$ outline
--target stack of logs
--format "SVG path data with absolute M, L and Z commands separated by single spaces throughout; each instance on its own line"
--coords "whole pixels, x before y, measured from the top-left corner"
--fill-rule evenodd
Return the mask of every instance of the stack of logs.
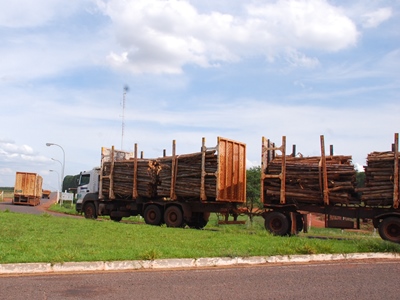
M 118 161 L 114 162 L 113 174 L 112 178 L 113 182 L 113 189 L 115 197 L 122 199 L 128 199 L 133 198 L 134 167 L 134 160 L 125 160 L 123 161 Z M 146 197 L 155 197 L 157 181 L 157 174 L 159 171 L 159 166 L 156 161 L 148 159 L 137 159 L 137 185 L 138 195 Z M 103 168 L 102 193 L 104 197 L 109 197 L 110 184 L 111 162 L 103 162 Z
M 184 197 L 188 198 L 192 197 L 199 198 L 201 187 L 202 153 L 193 153 L 184 155 L 176 156 L 175 169 L 175 187 L 174 191 L 176 197 Z M 173 157 L 158 158 L 161 168 L 158 176 L 159 180 L 159 184 L 157 187 L 157 195 L 163 197 L 170 197 L 172 175 L 174 174 L 171 172 L 173 161 Z M 215 174 L 217 171 L 218 158 L 214 151 L 206 151 L 205 168 L 205 172 L 211 174 Z M 216 176 L 205 176 L 205 192 L 208 197 L 215 198 L 216 196 Z
M 394 183 L 394 152 L 371 152 L 367 158 L 367 166 L 365 166 L 365 187 L 356 190 L 362 192 L 361 198 L 367 206 L 383 206 L 392 205 L 393 201 Z
M 320 163 L 321 157 L 288 157 L 286 159 L 286 170 L 285 191 L 286 203 L 298 203 L 324 204 L 323 189 L 323 171 Z M 329 201 L 332 204 L 339 203 L 346 204 L 358 202 L 354 189 L 356 178 L 354 167 L 351 162 L 351 156 L 326 156 L 326 164 L 328 181 Z M 264 189 L 266 193 L 265 203 L 279 203 L 280 197 L 281 180 L 278 178 L 264 178 Z M 282 160 L 281 156 L 276 156 L 269 164 L 266 170 L 266 174 L 277 175 L 281 174 Z
M 160 197 L 171 197 L 171 189 L 173 157 L 169 156 L 156 159 L 138 159 L 137 172 L 137 184 L 138 196 L 149 198 Z M 176 156 L 175 165 L 175 186 L 174 191 L 176 197 L 193 197 L 198 199 L 200 195 L 202 166 L 202 153 L 193 153 L 184 155 Z M 133 199 L 134 165 L 134 160 L 114 161 L 113 176 L 113 191 L 116 198 L 123 199 Z M 103 165 L 102 193 L 104 197 L 109 198 L 111 162 L 104 162 Z M 214 151 L 206 151 L 205 169 L 206 173 L 213 174 L 217 172 L 218 157 Z M 207 197 L 216 198 L 216 176 L 210 175 L 205 177 L 205 190 Z

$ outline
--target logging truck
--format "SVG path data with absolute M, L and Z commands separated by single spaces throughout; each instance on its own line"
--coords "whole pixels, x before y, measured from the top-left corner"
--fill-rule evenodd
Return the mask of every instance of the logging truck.
M 141 215 L 147 224 L 156 225 L 165 224 L 170 227 L 181 227 L 187 225 L 194 228 L 202 228 L 207 224 L 210 213 L 220 213 L 226 216 L 232 215 L 237 222 L 238 208 L 246 202 L 246 144 L 224 138 L 218 136 L 217 147 L 207 148 L 203 138 L 200 152 L 176 155 L 176 142 L 173 141 L 171 157 L 164 155 L 158 158 L 152 159 L 143 158 L 143 151 L 139 158 L 137 144 L 135 144 L 133 153 L 117 150 L 113 147 L 109 148 L 102 147 L 100 166 L 89 171 L 81 172 L 78 184 L 76 210 L 81 213 L 87 218 L 96 218 L 100 216 L 108 216 L 115 221 L 119 221 L 124 217 Z
M 96 218 L 101 215 L 110 216 L 111 220 L 119 221 L 124 217 L 141 215 L 147 224 L 158 225 L 165 224 L 169 227 L 182 227 L 186 225 L 193 228 L 202 228 L 207 224 L 210 213 L 219 213 L 225 215 L 226 224 L 239 223 L 237 216 L 244 213 L 255 215 L 246 209 L 246 144 L 219 137 L 215 148 L 207 148 L 203 137 L 201 151 L 196 153 L 177 155 L 175 141 L 173 141 L 172 155 L 158 158 L 154 159 L 144 159 L 143 152 L 139 158 L 136 143 L 133 153 L 116 150 L 112 148 L 102 148 L 100 167 L 85 172 L 81 172 L 78 185 L 76 210 L 84 214 L 86 218 Z M 295 145 L 290 155 L 286 154 L 286 136 L 282 137 L 281 147 L 263 137 L 261 151 L 261 196 L 262 210 L 255 214 L 263 216 L 265 228 L 273 234 L 282 236 L 296 234 L 307 229 L 307 216 L 311 213 L 323 214 L 325 218 L 325 226 L 330 228 L 353 229 L 360 229 L 360 220 L 372 220 L 373 226 L 377 228 L 382 239 L 400 244 L 399 173 L 399 157 L 398 134 L 395 134 L 395 142 L 392 146 L 392 150 L 387 152 L 374 152 L 368 155 L 365 171 L 366 178 L 365 187 L 357 188 L 356 173 L 351 156 L 341 155 L 334 155 L 332 145 L 330 154 L 326 156 L 324 136 L 320 136 L 321 148 L 321 156 L 305 157 L 296 154 Z M 233 221 L 228 221 L 228 216 L 233 216 Z
M 398 243 L 400 242 L 399 176 L 399 148 L 398 133 L 396 133 L 392 151 L 370 153 L 367 158 L 367 166 L 365 166 L 365 187 L 356 188 L 356 172 L 351 162 L 351 156 L 333 155 L 333 146 L 329 155 L 325 154 L 324 136 L 320 136 L 321 148 L 321 156 L 309 157 L 296 156 L 295 145 L 291 154 L 286 156 L 286 137 L 282 137 L 282 144 L 278 146 L 266 138 L 262 138 L 261 189 L 261 200 L 265 210 L 262 215 L 265 221 L 265 228 L 276 235 L 290 235 L 302 230 L 308 213 L 319 213 L 325 215 L 325 226 L 331 228 L 354 229 L 360 229 L 360 220 L 372 220 L 373 226 L 377 228 L 382 239 Z

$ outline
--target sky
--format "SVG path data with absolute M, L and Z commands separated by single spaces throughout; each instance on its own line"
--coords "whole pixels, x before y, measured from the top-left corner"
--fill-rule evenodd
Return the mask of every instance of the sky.
M 389 151 L 400 126 L 400 0 L 235 0 L 79 0 L 15 0 L 0 2 L 0 187 L 14 186 L 16 172 L 36 172 L 44 178 L 43 189 L 58 190 L 65 152 L 65 175 L 74 175 L 100 165 L 101 146 L 132 151 L 136 142 L 146 158 L 161 157 L 164 149 L 171 155 L 172 140 L 176 140 L 178 155 L 200 151 L 202 136 L 208 147 L 216 146 L 218 136 L 247 143 L 247 168 L 260 165 L 262 136 L 280 145 L 282 136 L 286 136 L 289 153 L 293 144 L 303 156 L 320 155 L 320 135 L 324 136 L 326 149 L 333 145 L 335 155 L 351 155 L 355 166 L 362 167 L 368 154 L 374 151 Z

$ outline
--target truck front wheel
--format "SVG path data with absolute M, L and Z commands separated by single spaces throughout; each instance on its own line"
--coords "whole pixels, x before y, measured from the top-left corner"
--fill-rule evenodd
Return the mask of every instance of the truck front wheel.
M 393 242 L 398 243 L 400 243 L 400 218 L 396 217 L 386 217 L 379 225 L 379 233 L 382 239 Z
M 274 211 L 267 213 L 267 214 L 265 218 L 265 228 L 274 235 L 283 236 L 288 234 L 290 228 L 290 224 L 289 220 L 285 214 L 278 212 Z
M 84 207 L 84 214 L 85 218 L 90 219 L 97 219 L 97 214 L 95 209 L 95 205 L 92 203 L 86 203 Z

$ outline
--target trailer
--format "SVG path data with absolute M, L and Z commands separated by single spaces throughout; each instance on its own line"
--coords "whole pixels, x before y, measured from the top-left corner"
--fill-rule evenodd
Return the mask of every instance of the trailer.
M 355 178 L 356 172 L 351 162 L 351 156 L 333 155 L 333 147 L 331 146 L 330 154 L 326 156 L 324 136 L 320 135 L 321 156 L 305 158 L 296 154 L 295 145 L 291 154 L 286 155 L 286 137 L 282 136 L 282 144 L 278 146 L 268 139 L 262 137 L 261 188 L 261 201 L 265 210 L 262 215 L 265 221 L 265 228 L 272 233 L 279 236 L 295 234 L 305 228 L 307 213 L 317 213 L 325 215 L 325 226 L 331 228 L 338 228 L 347 229 L 351 228 L 360 229 L 360 220 L 372 220 L 373 226 L 377 228 L 382 239 L 398 243 L 400 242 L 399 176 L 399 148 L 398 133 L 396 133 L 392 150 L 382 153 L 375 152 L 368 155 L 367 163 L 365 167 L 366 183 L 365 187 L 357 188 Z
M 136 143 L 133 152 L 128 152 L 117 150 L 113 147 L 109 148 L 102 148 L 100 166 L 89 171 L 81 172 L 78 184 L 76 210 L 87 218 L 96 218 L 100 216 L 108 216 L 115 221 L 119 221 L 123 218 L 138 215 L 142 216 L 147 224 L 154 225 L 165 224 L 169 227 L 182 227 L 186 225 L 193 228 L 202 228 L 207 224 L 210 213 L 220 213 L 226 216 L 233 216 L 235 222 L 239 213 L 239 209 L 246 201 L 246 144 L 225 138 L 217 137 L 217 146 L 210 148 L 206 147 L 204 137 L 202 141 L 201 152 L 176 155 L 176 141 L 172 142 L 172 155 L 166 156 L 165 149 L 163 156 L 158 158 L 143 158 L 143 152 L 138 157 L 138 148 Z
M 12 202 L 14 204 L 18 204 L 35 206 L 40 204 L 40 200 L 42 196 L 42 184 L 43 180 L 41 176 L 35 173 L 23 172 L 16 172 L 16 177 L 14 189 L 14 196 Z

